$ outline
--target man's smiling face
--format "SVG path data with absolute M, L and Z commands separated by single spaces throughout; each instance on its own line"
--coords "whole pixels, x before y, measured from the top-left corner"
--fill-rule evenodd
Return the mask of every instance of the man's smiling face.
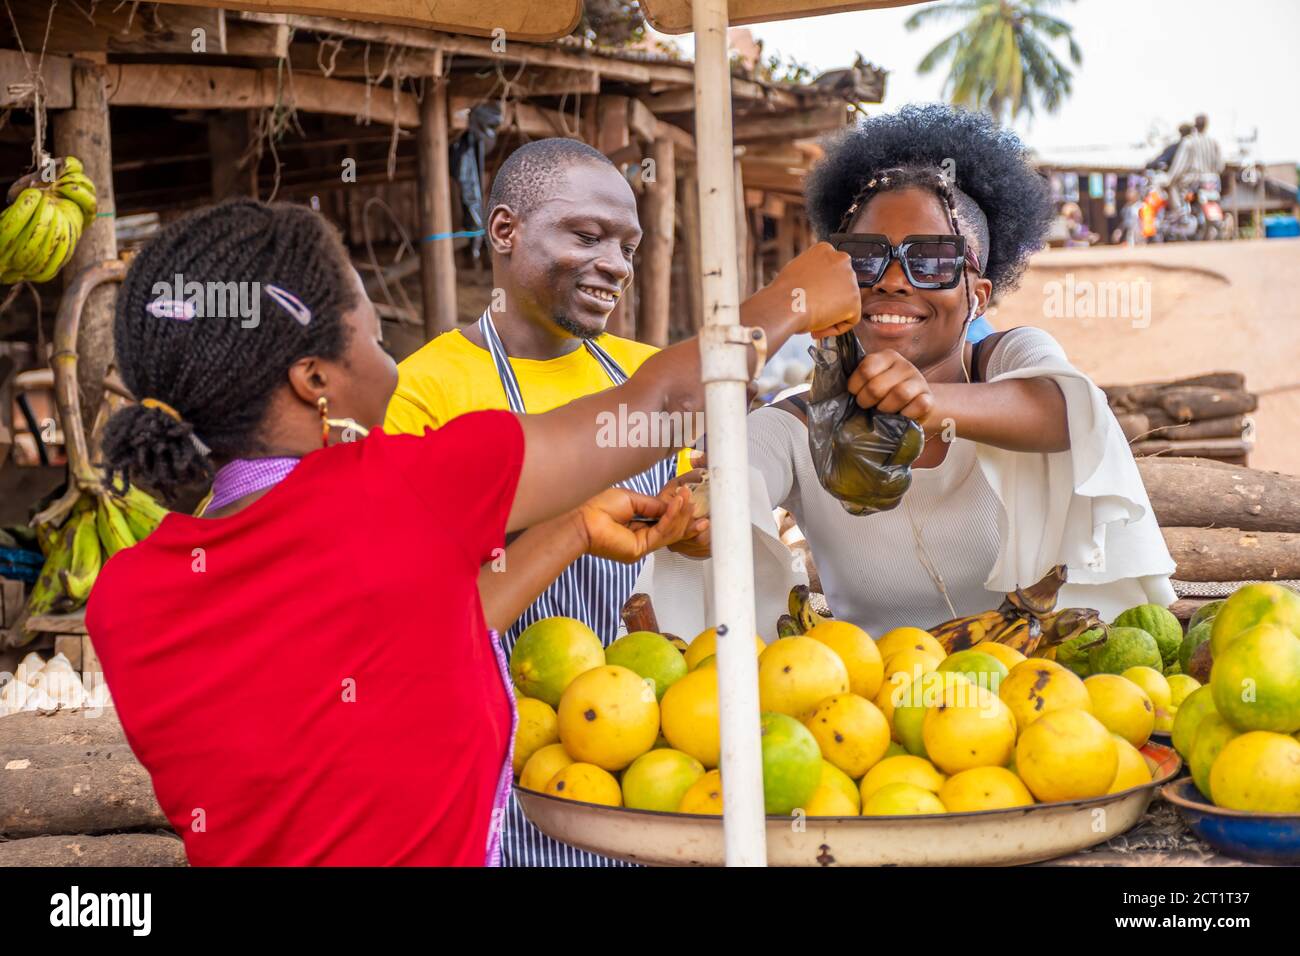
M 531 318 L 552 323 L 577 338 L 593 338 L 603 333 L 609 316 L 633 277 L 633 255 L 642 238 L 634 192 L 615 166 L 581 160 L 569 165 L 548 196 L 517 220 L 512 235 L 508 269 L 522 300 L 520 304 Z

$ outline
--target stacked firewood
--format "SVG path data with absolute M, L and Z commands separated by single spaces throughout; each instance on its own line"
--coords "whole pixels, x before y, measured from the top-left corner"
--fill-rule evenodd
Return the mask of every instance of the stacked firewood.
M 1253 443 L 1253 424 L 1248 415 L 1258 407 L 1257 396 L 1245 389 L 1244 375 L 1234 372 L 1216 372 L 1169 382 L 1103 387 L 1110 405 L 1136 456 L 1167 455 L 1216 459 L 1244 464 Z
M 156 801 L 149 775 L 128 747 L 114 709 L 59 711 L 51 713 L 25 712 L 0 718 L 0 866 L 185 866 L 185 850 Z
M 1196 458 L 1147 457 L 1137 464 L 1157 519 L 1176 565 L 1175 579 L 1188 582 L 1280 581 L 1300 579 L 1300 477 L 1247 468 L 1219 461 Z

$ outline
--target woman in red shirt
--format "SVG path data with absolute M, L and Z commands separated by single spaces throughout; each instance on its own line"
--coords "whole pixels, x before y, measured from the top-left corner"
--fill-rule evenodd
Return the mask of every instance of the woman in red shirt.
M 616 490 L 598 507 L 578 507 L 591 496 L 652 464 L 667 448 L 603 448 L 596 442 L 598 414 L 625 406 L 628 413 L 687 412 L 702 406 L 698 346 L 694 339 L 656 354 L 625 384 L 536 417 L 494 411 L 469 414 L 423 436 L 389 436 L 378 430 L 396 381 L 395 365 L 379 344 L 379 320 L 332 226 L 305 208 L 240 200 L 198 212 L 171 225 L 136 257 L 118 295 L 115 338 L 120 374 L 141 403 L 116 413 L 104 435 L 108 468 L 168 495 L 212 478 L 214 499 L 202 518 L 173 512 L 148 539 L 107 563 L 90 600 L 86 619 L 129 743 L 152 777 L 157 796 L 194 864 L 479 865 L 493 860 L 494 810 L 508 784 L 513 703 L 499 648 L 490 640 L 476 586 L 479 569 L 501 553 L 506 533 L 554 520 L 615 556 L 654 546 L 649 530 L 619 527 L 638 512 L 678 522 L 682 499 L 665 504 Z M 847 257 L 821 244 L 803 255 L 742 306 L 742 322 L 764 328 L 775 349 L 793 332 L 849 327 L 858 317 L 858 293 Z

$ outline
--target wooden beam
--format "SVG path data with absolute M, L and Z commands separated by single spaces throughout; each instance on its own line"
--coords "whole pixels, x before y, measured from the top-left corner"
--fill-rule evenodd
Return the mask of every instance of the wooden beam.
M 145 3 L 57 3 L 50 17 L 50 0 L 44 3 L 26 1 L 12 4 L 18 33 L 26 50 L 51 53 L 105 52 L 124 53 L 196 53 L 223 54 L 227 52 L 226 15 L 223 10 L 203 7 Z M 48 43 L 44 44 L 48 24 Z M 6 16 L 2 22 L 10 27 Z
M 226 54 L 256 58 L 277 59 L 288 57 L 290 49 L 290 28 L 283 24 L 264 24 L 247 22 L 229 19 L 226 23 Z
M 744 117 L 736 119 L 734 138 L 735 142 L 747 142 L 757 139 L 780 137 L 793 138 L 812 136 L 841 128 L 849 123 L 847 108 L 842 104 L 802 112 L 784 113 L 756 118 Z
M 646 153 L 645 147 L 640 142 L 632 142 L 627 145 L 606 156 L 616 166 L 621 166 L 625 164 L 635 164 L 639 166 Z M 637 189 L 636 183 L 632 188 Z
M 646 105 L 657 115 L 667 113 L 693 113 L 695 108 L 694 91 L 692 87 L 674 89 L 646 98 Z
M 74 155 L 81 160 L 86 174 L 96 185 L 98 212 L 87 224 L 73 254 L 61 270 L 65 288 L 83 269 L 117 257 L 115 226 L 115 196 L 112 172 L 112 154 L 108 102 L 106 92 L 106 66 L 78 59 L 73 68 L 74 106 L 57 112 L 53 116 L 54 150 L 60 156 Z M 91 291 L 81 314 L 78 338 L 79 368 L 79 395 L 85 429 L 90 434 L 101 403 L 104 379 L 113 360 L 113 328 L 116 283 L 102 283 Z
M 280 79 L 275 69 L 248 69 L 233 67 L 145 64 L 116 64 L 108 70 L 111 84 L 109 99 L 110 106 L 141 106 L 177 109 L 248 109 L 269 107 L 277 104 L 277 89 Z M 302 111 L 357 117 L 367 115 L 372 122 L 388 124 L 396 120 L 401 127 L 419 126 L 419 110 L 415 97 L 409 93 L 400 92 L 395 100 L 389 87 L 367 89 L 364 84 L 296 73 L 291 81 L 286 79 L 278 98 Z
M 535 106 L 527 103 L 508 102 L 501 126 L 502 131 L 516 130 L 531 137 L 566 136 L 577 139 L 575 127 L 579 124 L 571 117 L 565 119 L 556 111 Z M 473 97 L 450 96 L 451 111 L 450 128 L 456 131 L 462 131 L 468 128 L 469 113 L 480 101 Z
M 509 94 L 517 99 L 542 96 L 595 95 L 600 92 L 600 75 L 593 71 L 586 70 L 541 68 L 526 70 L 517 80 L 513 78 L 514 69 L 506 79 L 511 81 Z M 500 78 L 494 74 L 482 76 L 462 72 L 451 74 L 448 80 L 455 95 L 477 98 L 499 96 L 505 91 Z
M 421 235 L 418 245 L 421 262 L 421 279 L 425 335 L 430 340 L 442 332 L 454 329 L 458 320 L 454 250 L 449 234 L 452 230 L 452 216 L 448 132 L 448 92 L 445 82 L 433 80 L 426 91 L 421 107 L 421 127 L 417 138 L 420 164 L 419 204 Z M 429 240 L 430 235 L 448 237 Z
M 667 347 L 671 307 L 672 264 L 675 234 L 676 169 L 674 143 L 669 139 L 656 139 L 651 148 L 654 172 L 654 179 L 645 183 L 646 190 L 641 217 L 644 235 L 641 247 L 642 257 L 642 288 L 639 334 L 642 341 L 659 348 Z
M 747 240 L 750 231 L 745 203 L 745 193 L 741 158 L 734 159 L 734 201 L 736 248 L 739 294 L 741 301 L 750 294 L 749 246 Z
M 690 317 L 690 327 L 693 332 L 697 331 L 703 326 L 702 280 L 702 267 L 700 255 L 700 223 L 698 185 L 696 179 L 692 175 L 681 178 L 681 193 L 680 198 L 682 239 L 687 270 L 687 293 Z
M 820 143 L 815 140 L 799 139 L 794 140 L 779 137 L 768 139 L 755 139 L 746 144 L 746 157 L 797 166 L 808 166 L 823 158 L 824 151 Z
M 690 133 L 675 125 L 658 120 L 655 127 L 655 138 L 667 138 L 673 140 L 675 147 L 677 159 L 694 161 L 695 155 L 695 139 Z
M 604 95 L 599 98 L 597 129 L 597 139 L 592 145 L 607 155 L 617 152 L 630 143 L 629 125 L 629 101 L 627 96 Z
M 747 185 L 756 189 L 773 191 L 797 196 L 802 194 L 806 170 L 752 160 L 746 157 L 742 162 Z
M 440 50 L 418 50 L 391 46 L 386 44 L 377 46 L 360 43 L 345 43 L 337 49 L 332 46 L 323 47 L 318 43 L 300 40 L 291 45 L 290 56 L 294 69 L 337 78 L 379 77 L 387 67 L 389 75 L 402 77 L 435 75 L 435 67 L 439 62 Z
M 782 268 L 795 257 L 797 239 L 796 235 L 797 225 L 795 218 L 795 205 L 786 203 L 777 225 L 776 234 L 777 243 L 776 252 L 778 269 Z
M 787 140 L 776 145 L 780 141 L 764 141 L 760 143 L 750 143 L 746 145 L 745 160 L 750 161 L 756 160 L 775 165 L 797 168 L 808 168 L 811 164 L 809 158 L 805 153 L 792 147 Z
M 278 18 L 286 15 L 243 11 L 239 17 L 259 22 L 286 22 L 295 29 L 430 50 L 438 49 L 462 56 L 480 57 L 491 62 L 500 61 L 595 71 L 606 79 L 635 84 L 648 84 L 653 81 L 689 86 L 693 83 L 693 66 L 686 64 L 649 63 L 570 52 L 556 47 L 531 44 L 520 41 L 510 41 L 499 51 L 493 49 L 492 39 L 318 16 L 289 15 L 283 21 Z
M 18 50 L 0 49 L 0 108 L 19 107 L 31 107 L 33 100 L 28 63 L 29 58 L 32 70 L 40 66 L 39 75 L 43 84 L 45 109 L 67 109 L 73 106 L 72 75 L 72 59 L 48 54 L 42 58 L 38 53 L 29 52 L 26 59 Z
M 639 99 L 633 98 L 628 101 L 627 110 L 627 116 L 629 132 L 635 138 L 647 144 L 657 140 L 657 121 L 653 112 Z
M 733 103 L 757 105 L 786 110 L 799 110 L 804 108 L 800 98 L 792 92 L 733 77 L 732 84 Z M 667 113 L 693 113 L 695 109 L 694 91 L 692 87 L 670 89 L 647 98 L 647 104 L 656 114 Z
M 776 87 L 768 86 L 752 81 L 736 78 L 732 78 L 732 91 L 733 101 L 737 100 L 766 103 L 774 107 L 784 109 L 800 109 L 804 106 L 800 97 L 793 93 Z

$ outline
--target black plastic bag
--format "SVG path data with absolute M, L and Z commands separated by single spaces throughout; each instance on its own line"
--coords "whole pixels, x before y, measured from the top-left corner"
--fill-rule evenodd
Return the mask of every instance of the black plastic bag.
M 484 231 L 486 212 L 482 184 L 485 156 L 494 146 L 502 117 L 501 106 L 495 103 L 485 103 L 471 108 L 467 130 L 451 146 L 450 164 L 460 188 L 460 195 L 466 230 Z M 484 241 L 483 234 L 471 239 L 472 256 L 478 260 Z
M 808 398 L 807 426 L 810 452 L 819 482 L 852 515 L 867 515 L 894 509 L 912 482 L 910 466 L 923 449 L 924 434 L 916 422 L 901 415 L 882 413 L 860 407 L 846 387 L 849 376 L 865 356 L 856 336 L 850 331 L 827 343 L 813 345 L 809 350 L 814 362 L 814 374 Z

